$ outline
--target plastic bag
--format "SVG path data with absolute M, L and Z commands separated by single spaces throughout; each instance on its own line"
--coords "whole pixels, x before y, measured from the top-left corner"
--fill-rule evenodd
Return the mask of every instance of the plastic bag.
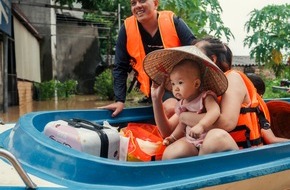
M 121 129 L 120 133 L 121 137 L 120 143 L 119 160 L 134 161 L 148 161 L 161 160 L 165 147 L 162 143 L 163 139 L 160 134 L 158 130 L 157 126 L 149 124 L 143 123 L 129 123 L 125 128 Z

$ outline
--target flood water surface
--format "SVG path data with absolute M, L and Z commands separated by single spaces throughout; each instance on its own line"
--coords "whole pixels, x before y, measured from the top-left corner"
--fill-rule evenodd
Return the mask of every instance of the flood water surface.
M 0 112 L 0 119 L 5 123 L 12 123 L 16 122 L 19 118 L 21 116 L 27 113 L 37 111 L 59 110 L 65 110 L 86 109 L 95 109 L 100 106 L 108 105 L 109 104 L 113 102 L 111 101 L 106 101 L 98 100 L 96 96 L 94 95 L 88 95 L 84 96 L 80 95 L 76 95 L 76 96 L 70 98 L 66 100 L 60 100 L 38 101 L 29 101 L 25 102 L 18 106 L 16 106 L 8 107 L 8 109 L 6 113 Z M 133 102 L 128 102 L 129 106 L 135 106 L 139 104 L 137 104 Z

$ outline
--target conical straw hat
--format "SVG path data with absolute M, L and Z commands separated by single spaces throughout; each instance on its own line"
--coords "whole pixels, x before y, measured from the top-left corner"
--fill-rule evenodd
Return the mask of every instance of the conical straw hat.
M 202 90 L 211 90 L 217 94 L 217 97 L 221 95 L 226 91 L 228 86 L 228 82 L 226 77 L 222 71 L 204 54 L 195 46 L 183 46 L 175 48 L 168 48 L 154 51 L 149 53 L 145 58 L 143 63 L 144 69 L 147 74 L 151 80 L 160 85 L 166 76 L 165 88 L 168 90 L 171 90 L 171 85 L 169 81 L 169 75 L 172 70 L 174 66 L 184 59 L 188 59 L 196 61 L 199 65 L 201 71 L 202 81 Z

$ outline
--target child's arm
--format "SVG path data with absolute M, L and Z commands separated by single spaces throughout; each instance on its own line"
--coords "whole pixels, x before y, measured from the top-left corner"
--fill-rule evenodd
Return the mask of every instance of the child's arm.
M 208 131 L 213 128 L 213 125 L 220 115 L 220 108 L 214 97 L 209 95 L 204 99 L 204 103 L 206 110 L 206 112 L 204 116 L 196 125 L 191 128 L 190 132 L 190 136 L 194 138 L 199 138 L 201 134 L 205 132 L 206 131 Z
M 179 116 L 175 114 L 169 118 L 167 116 L 163 107 L 162 98 L 164 94 L 164 81 L 161 85 L 157 85 L 157 84 L 153 82 L 151 88 L 151 95 L 153 107 L 154 118 L 160 132 L 163 138 L 168 136 L 173 132 L 175 128 L 178 124 Z
M 185 131 L 185 129 L 186 125 L 180 122 L 175 129 L 172 134 L 164 139 L 163 144 L 167 146 L 172 143 L 181 138 L 184 137 Z

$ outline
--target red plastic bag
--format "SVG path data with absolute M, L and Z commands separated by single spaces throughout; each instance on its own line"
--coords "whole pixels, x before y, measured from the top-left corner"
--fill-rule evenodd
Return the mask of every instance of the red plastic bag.
M 165 147 L 162 143 L 163 139 L 160 134 L 158 130 L 157 126 L 149 124 L 143 123 L 129 123 L 126 127 L 121 130 L 121 136 L 125 137 L 129 139 L 129 143 L 126 145 L 127 149 L 127 161 L 148 161 L 161 160 Z M 120 146 L 124 147 L 121 142 Z

